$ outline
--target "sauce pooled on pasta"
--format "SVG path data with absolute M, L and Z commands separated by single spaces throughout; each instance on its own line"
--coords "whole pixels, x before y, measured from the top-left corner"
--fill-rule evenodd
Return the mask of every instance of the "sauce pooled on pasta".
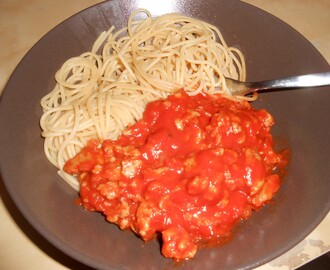
M 81 204 L 88 210 L 102 212 L 108 221 L 116 224 L 122 229 L 131 229 L 144 240 L 148 241 L 155 238 L 158 233 L 162 235 L 162 255 L 178 260 L 193 258 L 198 246 L 215 243 L 228 236 L 234 225 L 250 216 L 252 211 L 259 208 L 271 199 L 280 187 L 280 178 L 275 169 L 286 162 L 284 155 L 275 152 L 273 148 L 273 139 L 270 130 L 274 122 L 272 117 L 266 110 L 256 110 L 246 101 L 232 101 L 221 95 L 199 94 L 195 96 L 189 96 L 182 90 L 164 100 L 155 101 L 148 104 L 141 120 L 126 129 L 117 140 L 104 140 L 101 145 L 98 141 L 92 141 L 75 157 L 67 162 L 64 168 L 69 174 L 79 175 Z

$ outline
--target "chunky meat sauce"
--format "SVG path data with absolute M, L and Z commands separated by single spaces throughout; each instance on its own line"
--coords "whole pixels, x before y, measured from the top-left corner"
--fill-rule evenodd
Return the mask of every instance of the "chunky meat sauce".
M 144 240 L 149 241 L 161 233 L 162 241 L 162 255 L 178 260 L 193 258 L 199 246 L 214 243 L 230 235 L 231 230 L 236 223 L 249 217 L 254 210 L 259 208 L 271 199 L 280 187 L 280 179 L 275 169 L 286 161 L 284 156 L 273 149 L 273 140 L 270 130 L 273 123 L 273 117 L 265 110 L 255 110 L 247 101 L 232 101 L 220 95 L 199 94 L 195 96 L 189 96 L 182 90 L 166 99 L 152 102 L 147 107 L 141 120 L 126 129 L 117 140 L 92 141 L 75 157 L 67 162 L 64 168 L 68 173 L 79 176 L 81 204 L 88 210 L 102 212 L 108 221 L 116 224 L 122 229 L 131 229 Z

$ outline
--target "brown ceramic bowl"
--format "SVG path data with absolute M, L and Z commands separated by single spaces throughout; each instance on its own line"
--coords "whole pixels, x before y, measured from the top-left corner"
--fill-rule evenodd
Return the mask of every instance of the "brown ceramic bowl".
M 292 158 L 286 178 L 272 205 L 265 207 L 237 229 L 232 240 L 225 245 L 200 250 L 193 260 L 177 265 L 161 256 L 158 242 L 145 243 L 131 233 L 121 231 L 114 225 L 107 223 L 100 214 L 87 212 L 73 203 L 78 194 L 58 177 L 55 169 L 46 159 L 43 152 L 43 140 L 40 135 L 39 119 L 42 112 L 38 101 L 54 87 L 54 73 L 67 58 L 78 55 L 89 49 L 99 33 L 113 24 L 118 27 L 124 25 L 129 14 L 138 7 L 148 8 L 154 15 L 176 11 L 211 22 L 220 28 L 228 44 L 239 47 L 247 58 L 248 80 L 258 80 L 330 70 L 329 66 L 316 49 L 298 33 L 280 20 L 261 10 L 239 1 L 204 0 L 148 1 L 149 5 L 142 5 L 143 1 L 105 1 L 81 12 L 65 21 L 53 29 L 32 48 L 20 63 L 9 81 L 1 100 L 0 115 L 0 161 L 3 180 L 12 198 L 25 217 L 44 237 L 61 250 L 76 259 L 92 267 L 102 269 L 249 269 L 269 261 L 285 252 L 307 236 L 330 210 L 330 172 L 329 167 L 330 139 L 330 87 L 280 92 L 262 93 L 254 106 L 258 108 L 264 107 L 273 114 L 276 123 L 273 133 L 278 142 L 278 147 L 289 146 Z

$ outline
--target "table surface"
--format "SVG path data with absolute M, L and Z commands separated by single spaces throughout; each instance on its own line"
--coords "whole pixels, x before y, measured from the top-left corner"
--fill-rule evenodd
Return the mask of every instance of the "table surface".
M 0 94 L 14 69 L 25 54 L 39 39 L 60 22 L 81 10 L 102 1 L 98 0 L 35 0 L 31 1 L 19 0 L 0 0 L 0 7 Z M 56 270 L 69 269 L 90 269 L 62 253 L 40 236 L 27 222 L 17 209 L 5 189 L 0 175 L 0 192 L 1 196 L 0 205 L 0 269 L 32 269 L 36 270 L 41 269 Z M 320 52 L 330 64 L 330 0 L 246 0 L 244 1 L 258 7 L 278 17 L 290 25 L 307 38 Z M 272 261 L 256 269 L 260 270 L 275 269 L 279 270 L 286 269 L 294 269 L 330 251 L 330 212 L 316 229 L 301 242 L 286 253 Z

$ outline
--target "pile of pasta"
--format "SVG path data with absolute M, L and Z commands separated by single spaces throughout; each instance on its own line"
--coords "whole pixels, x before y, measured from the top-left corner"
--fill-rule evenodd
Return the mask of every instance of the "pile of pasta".
M 127 26 L 117 31 L 113 25 L 108 31 L 102 32 L 93 45 L 91 51 L 83 53 L 79 56 L 68 59 L 55 74 L 56 85 L 52 91 L 41 99 L 43 114 L 40 120 L 44 142 L 44 150 L 48 160 L 58 168 L 60 176 L 74 188 L 79 191 L 79 183 L 76 177 L 67 174 L 62 170 L 65 162 L 76 155 L 80 150 L 91 139 L 116 139 L 126 127 L 141 119 L 144 110 L 147 103 L 154 100 L 164 98 L 182 88 L 190 95 L 194 95 L 203 91 L 210 93 L 226 93 L 225 77 L 244 80 L 246 75 L 244 57 L 238 49 L 233 47 L 228 47 L 219 29 L 203 21 L 180 14 L 166 14 L 159 17 L 154 17 L 146 10 L 139 9 L 132 13 L 128 20 Z M 144 19 L 136 19 L 143 15 Z

